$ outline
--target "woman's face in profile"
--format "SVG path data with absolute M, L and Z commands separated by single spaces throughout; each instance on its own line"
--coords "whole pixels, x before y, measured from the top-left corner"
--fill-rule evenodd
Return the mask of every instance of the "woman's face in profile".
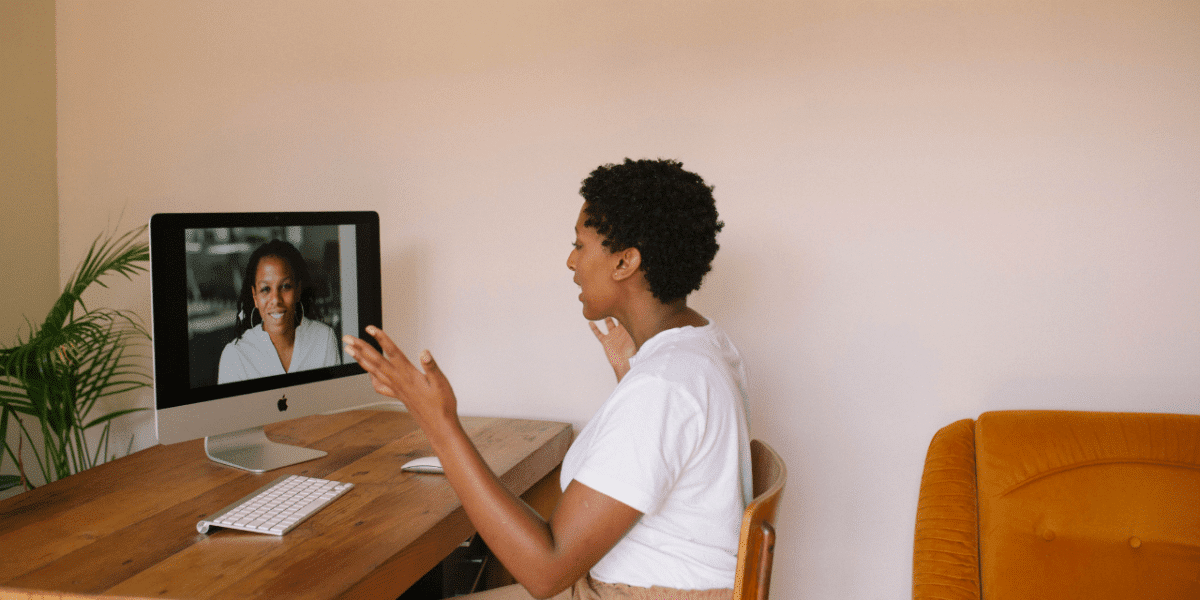
M 253 293 L 254 303 L 262 317 L 263 329 L 270 333 L 284 332 L 294 330 L 296 302 L 300 295 L 299 284 L 293 279 L 293 275 L 286 261 L 276 256 L 264 256 L 258 262 Z

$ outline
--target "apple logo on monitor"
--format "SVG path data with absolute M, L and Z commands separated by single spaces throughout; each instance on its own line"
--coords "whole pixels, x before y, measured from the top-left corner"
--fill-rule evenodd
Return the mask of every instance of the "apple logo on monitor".
M 288 410 L 286 394 L 278 400 L 277 403 L 278 410 L 281 412 Z

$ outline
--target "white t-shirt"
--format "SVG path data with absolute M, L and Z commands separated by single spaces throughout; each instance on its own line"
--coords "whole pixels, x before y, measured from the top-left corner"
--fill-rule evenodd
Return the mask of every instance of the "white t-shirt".
M 563 490 L 574 479 L 643 513 L 632 529 L 591 570 L 592 577 L 600 581 L 645 587 L 660 586 L 681 589 L 733 588 L 742 514 L 751 497 L 747 382 L 741 357 L 726 335 L 712 323 L 701 328 L 687 327 L 665 330 L 643 344 L 631 361 L 631 369 L 575 440 L 564 459 L 561 480 Z
M 223 350 L 219 364 L 218 383 L 223 383 L 313 369 L 339 364 L 338 346 L 332 328 L 321 322 L 304 318 L 297 327 L 290 367 L 286 372 L 268 333 L 263 330 L 261 324 L 247 330 L 239 337 L 228 343 Z

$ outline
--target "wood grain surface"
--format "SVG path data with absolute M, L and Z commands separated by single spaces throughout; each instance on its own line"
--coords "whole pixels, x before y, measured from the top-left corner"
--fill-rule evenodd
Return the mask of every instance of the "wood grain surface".
M 474 532 L 455 495 L 443 476 L 403 473 L 399 468 L 410 459 L 432 453 L 429 444 L 406 412 L 356 411 L 339 414 L 307 417 L 266 427 L 271 440 L 328 451 L 325 457 L 258 475 L 226 467 L 206 459 L 201 440 L 150 448 L 0 502 L 0 597 L 55 598 L 69 594 L 166 598 L 376 598 L 393 600 Z M 490 466 L 514 493 L 523 494 L 541 482 L 530 494 L 541 498 L 558 486 L 554 474 L 572 438 L 570 424 L 498 418 L 464 417 L 462 422 Z M 355 483 L 352 490 L 282 537 L 215 528 L 207 534 L 197 534 L 196 522 L 280 476 L 291 473 Z

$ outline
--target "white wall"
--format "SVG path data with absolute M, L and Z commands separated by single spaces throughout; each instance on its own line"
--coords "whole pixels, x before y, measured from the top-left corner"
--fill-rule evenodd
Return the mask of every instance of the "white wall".
M 64 275 L 104 223 L 138 224 L 157 211 L 362 208 L 380 211 L 384 228 L 385 325 L 413 352 L 428 345 L 455 383 L 464 412 L 585 421 L 614 383 L 584 321 L 565 265 L 581 180 L 596 165 L 629 157 L 676 157 L 714 184 L 726 229 L 714 271 L 693 303 L 736 338 L 753 370 L 753 432 L 779 449 L 790 466 L 773 589 L 777 598 L 899 598 L 910 594 L 913 519 L 924 450 L 938 427 L 989 409 L 1030 408 L 1200 412 L 1200 5 L 1190 0 L 1105 2 L 1062 0 L 726 2 L 187 2 L 58 0 L 60 245 Z M 101 298 L 149 314 L 147 277 Z M 143 447 L 154 431 L 146 418 L 133 426 Z

